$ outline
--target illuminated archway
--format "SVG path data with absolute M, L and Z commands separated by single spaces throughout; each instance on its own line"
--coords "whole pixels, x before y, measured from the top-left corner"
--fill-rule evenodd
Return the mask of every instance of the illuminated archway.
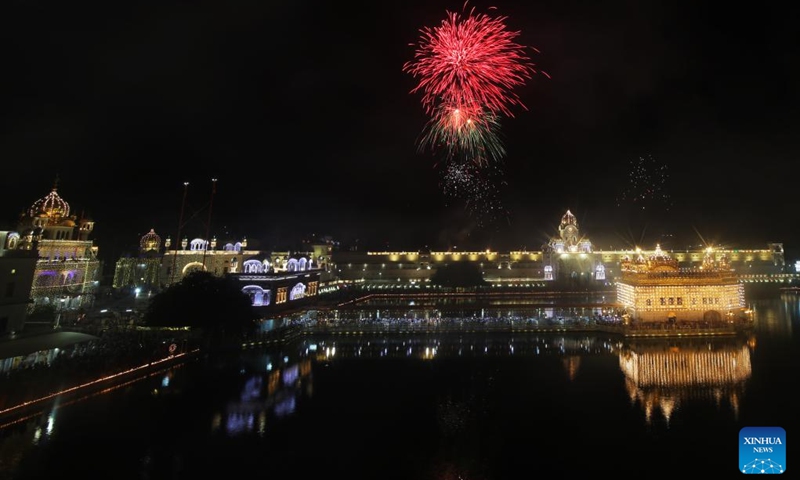
M 271 294 L 270 290 L 266 290 L 261 287 L 257 285 L 248 285 L 242 288 L 242 292 L 250 297 L 252 306 L 268 306 L 271 302 Z
M 290 258 L 287 262 L 285 268 L 287 272 L 294 272 L 300 270 L 298 260 L 294 258 Z
M 714 310 L 710 310 L 703 313 L 703 321 L 713 323 L 711 324 L 721 323 L 723 317 L 720 311 Z
M 196 271 L 206 271 L 205 267 L 202 263 L 198 262 L 192 262 L 184 266 L 181 273 L 184 277 L 190 273 Z
M 300 299 L 305 297 L 306 287 L 303 283 L 298 283 L 290 290 L 289 300 L 291 301 Z
M 204 240 L 205 239 L 195 238 L 197 239 L 193 239 L 190 243 L 190 250 L 193 251 L 203 251 L 207 249 L 208 245 L 208 241 Z
M 243 264 L 242 268 L 243 273 L 264 273 L 265 271 L 264 264 L 258 260 L 252 259 L 250 260 L 246 260 Z

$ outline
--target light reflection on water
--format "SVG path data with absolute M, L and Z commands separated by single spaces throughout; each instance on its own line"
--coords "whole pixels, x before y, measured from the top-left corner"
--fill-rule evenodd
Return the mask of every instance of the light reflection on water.
M 626 389 L 630 398 L 644 410 L 646 422 L 651 423 L 655 412 L 659 412 L 668 426 L 674 412 L 678 411 L 684 403 L 694 400 L 709 401 L 720 409 L 727 405 L 737 418 L 741 398 L 752 372 L 750 349 L 748 339 L 720 340 L 713 341 L 649 342 L 639 342 L 626 345 L 620 352 L 619 363 L 626 380 Z
M 310 335 L 297 343 L 293 361 L 286 357 L 282 367 L 251 374 L 245 381 L 238 399 L 228 403 L 225 409 L 215 414 L 211 423 L 213 432 L 234 436 L 252 432 L 265 433 L 267 418 L 273 417 L 277 420 L 295 413 L 300 397 L 310 398 L 313 391 L 312 371 L 321 366 L 332 366 L 334 362 L 359 360 L 368 361 L 398 359 L 433 361 L 451 358 L 559 357 L 566 377 L 574 382 L 580 371 L 582 359 L 593 356 L 617 356 L 620 370 L 625 379 L 625 390 L 631 402 L 642 409 L 646 423 L 651 424 L 657 412 L 668 425 L 672 416 L 687 402 L 705 401 L 719 409 L 729 408 L 737 417 L 741 397 L 752 372 L 750 352 L 754 344 L 753 339 L 744 337 L 661 339 L 628 341 L 613 337 L 560 335 L 498 336 L 472 335 L 458 338 L 421 336 L 417 337 L 351 337 Z M 267 355 L 253 350 L 248 365 L 272 365 Z
M 33 459 L 51 452 L 66 452 L 69 441 L 76 441 L 81 409 L 111 414 L 113 403 L 124 405 L 118 414 L 140 419 L 142 426 L 129 422 L 117 428 L 155 430 L 153 425 L 165 423 L 171 427 L 142 445 L 127 444 L 142 477 L 155 478 L 179 464 L 183 472 L 202 470 L 210 461 L 222 461 L 234 446 L 262 451 L 264 461 L 277 462 L 279 454 L 296 459 L 324 458 L 329 474 L 358 474 L 351 460 L 338 470 L 336 460 L 352 449 L 369 452 L 381 464 L 413 459 L 405 468 L 427 473 L 415 478 L 443 478 L 449 474 L 470 478 L 504 478 L 505 464 L 523 461 L 511 456 L 529 450 L 568 464 L 573 455 L 552 445 L 591 445 L 599 454 L 612 455 L 609 437 L 626 445 L 625 452 L 653 463 L 660 456 L 650 450 L 682 449 L 685 460 L 696 436 L 723 452 L 727 441 L 734 445 L 739 427 L 756 423 L 780 424 L 787 412 L 770 400 L 779 390 L 768 390 L 784 379 L 770 365 L 779 365 L 787 348 L 771 348 L 796 342 L 791 336 L 799 314 L 797 296 L 756 304 L 754 336 L 740 337 L 627 340 L 604 334 L 505 334 L 307 335 L 277 351 L 245 350 L 214 367 L 197 365 L 174 369 L 115 392 L 54 410 L 2 431 L 3 467 L 10 471 L 21 465 L 31 476 Z M 557 420 L 561 426 L 544 434 L 526 433 L 524 445 L 514 446 L 502 443 L 519 428 L 532 433 Z M 72 452 L 77 464 L 63 464 L 63 472 L 77 471 L 80 459 L 94 458 L 90 452 Z M 91 425 L 86 428 L 99 434 L 115 434 L 113 426 Z M 130 463 L 120 448 L 107 462 Z M 198 373 L 209 378 L 210 386 L 195 390 Z M 179 443 L 186 442 L 203 454 L 191 455 Z M 329 439 L 323 449 L 311 448 L 322 436 Z M 730 456 L 720 455 L 722 465 L 712 463 L 716 471 L 725 467 Z M 121 423 L 114 417 L 100 420 L 99 424 Z M 506 451 L 492 449 L 493 444 L 505 445 Z M 695 453 L 707 461 L 716 457 Z M 379 437 L 386 447 L 376 447 Z M 176 437 L 174 445 L 164 438 Z M 135 430 L 126 434 L 144 436 Z

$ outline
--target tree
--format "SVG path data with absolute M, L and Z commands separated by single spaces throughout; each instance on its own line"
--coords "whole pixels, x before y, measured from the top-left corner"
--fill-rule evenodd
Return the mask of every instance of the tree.
M 190 272 L 182 281 L 170 286 L 152 298 L 145 312 L 143 319 L 146 325 L 168 327 L 190 327 L 200 329 L 204 337 L 211 339 L 223 339 L 231 336 L 246 335 L 254 331 L 258 315 L 252 306 L 250 298 L 242 291 L 237 281 L 230 277 L 219 277 L 204 271 Z

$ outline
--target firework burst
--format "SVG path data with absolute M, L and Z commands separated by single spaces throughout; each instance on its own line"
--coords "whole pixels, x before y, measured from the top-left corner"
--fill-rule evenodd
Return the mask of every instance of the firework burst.
M 500 199 L 500 188 L 505 184 L 501 166 L 506 150 L 499 136 L 501 115 L 513 117 L 512 107 L 526 108 L 513 90 L 524 84 L 536 73 L 548 74 L 536 70 L 528 55 L 528 48 L 516 42 L 519 32 L 509 30 L 505 24 L 507 17 L 493 17 L 483 14 L 475 14 L 474 8 L 466 12 L 466 2 L 462 13 L 446 11 L 446 17 L 438 27 L 420 29 L 421 37 L 412 60 L 403 64 L 403 70 L 419 81 L 410 93 L 421 93 L 423 109 L 431 116 L 419 141 L 419 149 L 444 154 L 441 162 L 442 188 L 447 198 L 463 200 L 467 209 L 480 224 L 508 215 Z
M 515 105 L 526 108 L 512 89 L 524 84 L 536 72 L 525 47 L 515 42 L 520 32 L 508 30 L 505 24 L 507 17 L 502 16 L 494 18 L 484 14 L 474 14 L 474 8 L 465 16 L 456 12 L 447 12 L 447 17 L 438 27 L 421 29 L 422 36 L 415 53 L 414 60 L 404 63 L 403 70 L 420 80 L 411 93 L 421 92 L 423 106 L 429 114 L 435 112 L 440 102 L 444 102 L 488 110 L 492 113 L 513 116 L 510 107 Z

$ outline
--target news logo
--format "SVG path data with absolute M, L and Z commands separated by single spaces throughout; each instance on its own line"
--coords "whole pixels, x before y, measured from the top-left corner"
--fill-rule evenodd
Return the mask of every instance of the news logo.
M 786 431 L 780 427 L 745 427 L 740 430 L 739 437 L 739 470 L 745 474 L 783 474 L 786 470 Z

